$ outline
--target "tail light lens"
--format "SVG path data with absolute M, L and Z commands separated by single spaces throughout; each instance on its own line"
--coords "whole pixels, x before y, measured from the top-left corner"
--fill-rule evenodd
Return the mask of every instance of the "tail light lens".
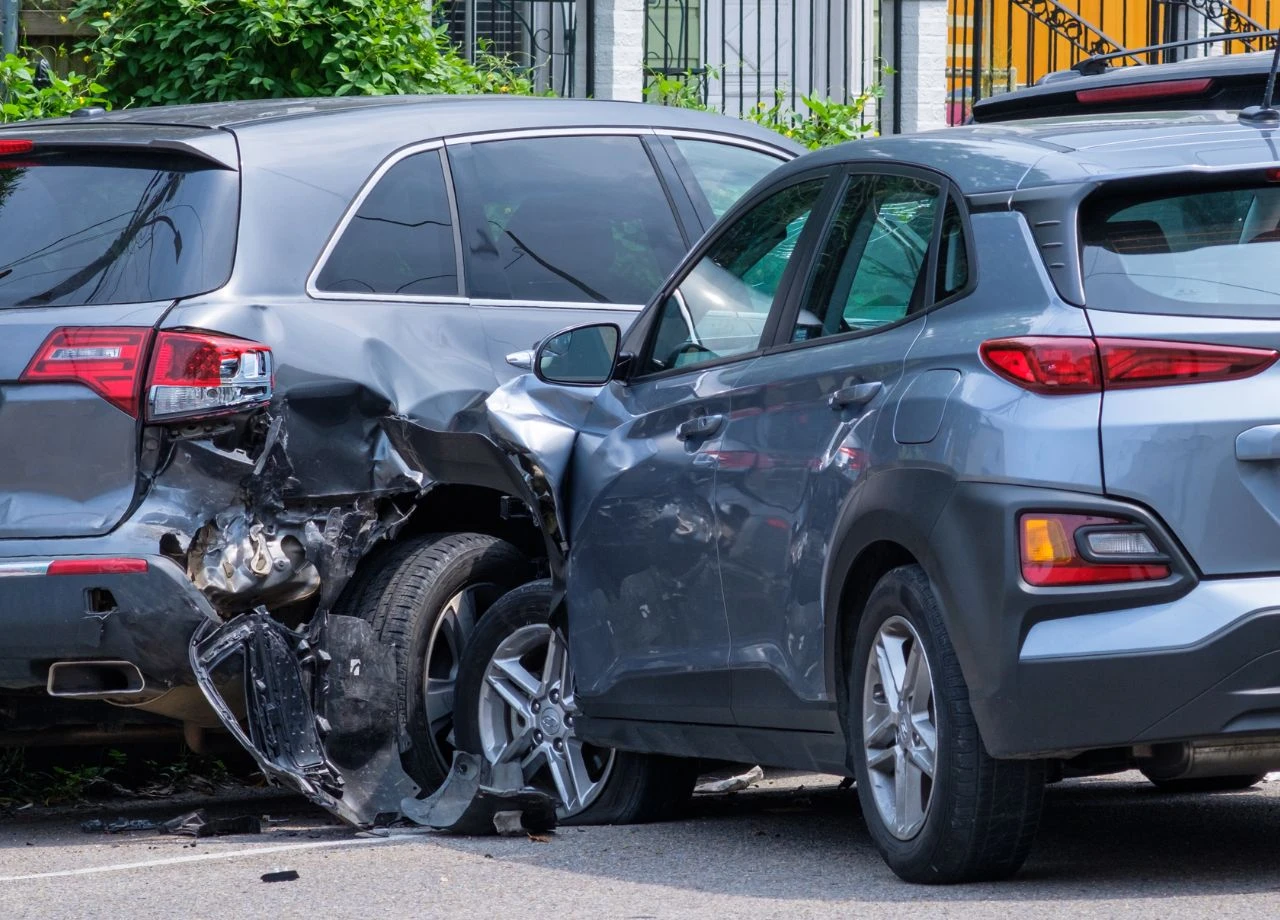
M 986 364 L 1000 376 L 1026 389 L 1043 394 L 1091 393 L 1111 389 L 1137 388 L 1235 380 L 1253 376 L 1274 365 L 1280 355 L 1275 349 L 1117 338 L 1059 337 L 1023 337 L 986 341 L 979 350 Z
M 270 402 L 274 386 L 272 353 L 268 347 L 251 341 L 195 331 L 160 331 L 152 344 L 152 329 L 143 327 L 58 328 L 48 336 L 19 379 L 27 383 L 76 383 L 86 386 L 129 415 L 138 417 L 142 391 L 147 393 L 146 419 L 164 421 L 223 414 Z M 143 371 L 148 351 L 152 353 L 150 369 L 144 384 Z
M 144 327 L 97 327 L 93 328 L 60 328 L 49 335 L 20 377 L 23 382 L 50 383 L 75 383 L 87 386 L 106 400 L 131 416 L 137 417 L 141 374 L 152 330 Z
M 1213 87 L 1213 78 L 1198 78 L 1135 84 L 1080 90 L 1075 93 L 1076 99 L 1081 105 L 1133 102 L 1184 97 L 1204 94 Z
M 148 380 L 148 419 L 157 421 L 222 414 L 269 402 L 274 388 L 272 352 L 266 346 L 246 340 L 197 332 L 162 331 L 158 336 Z
M 1143 528 L 1130 522 L 1108 517 L 1057 513 L 1026 513 L 1019 520 L 1021 569 L 1024 580 L 1034 586 L 1092 585 L 1157 580 L 1169 577 L 1171 570 L 1166 559 Z

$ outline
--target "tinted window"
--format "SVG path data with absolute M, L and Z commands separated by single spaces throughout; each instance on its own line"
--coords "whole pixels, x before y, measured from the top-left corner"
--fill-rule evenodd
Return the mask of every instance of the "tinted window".
M 962 218 L 955 202 L 948 200 L 944 213 L 940 239 L 940 245 L 937 269 L 937 281 L 936 300 L 943 300 L 965 288 L 969 282 L 969 269 L 967 248 L 963 228 Z
M 1087 305 L 1091 308 L 1139 312 L 1280 317 L 1280 276 L 1268 268 L 1280 255 L 1280 188 L 1270 187 L 1227 189 L 1186 194 L 1133 197 L 1104 192 L 1094 195 L 1081 210 L 1082 264 Z
M 234 254 L 238 201 L 238 173 L 210 168 L 189 160 L 102 156 L 89 158 L 53 154 L 0 161 L 0 307 L 80 305 L 168 300 L 214 290 L 228 280 Z
M 928 253 L 939 206 L 940 187 L 926 181 L 898 176 L 856 176 L 848 185 L 822 250 L 810 291 L 802 306 L 793 335 L 794 342 L 847 332 L 863 331 L 900 320 L 929 299 L 923 289 Z
M 468 266 L 468 283 L 472 297 L 505 300 L 646 303 L 686 251 L 664 190 L 639 138 L 618 136 L 521 139 L 481 143 L 458 155 L 467 165 L 456 172 Z
M 738 218 L 690 272 L 663 305 L 644 368 L 648 373 L 691 365 L 754 350 L 758 345 L 772 304 L 788 262 L 826 180 L 819 179 L 799 183 L 776 193 Z
M 321 291 L 426 296 L 459 294 L 456 253 L 448 198 L 439 152 L 434 150 L 408 156 L 391 167 L 365 198 L 328 257 L 315 283 Z
M 675 138 L 674 142 L 687 162 L 700 191 L 706 199 L 712 213 L 718 219 L 753 186 L 782 162 L 778 157 L 755 150 L 718 142 L 680 138 Z

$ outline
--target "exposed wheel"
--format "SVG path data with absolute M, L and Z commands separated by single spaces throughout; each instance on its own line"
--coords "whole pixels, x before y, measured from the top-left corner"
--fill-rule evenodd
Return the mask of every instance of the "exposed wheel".
M 1029 851 L 1040 817 L 1045 776 L 1043 761 L 999 761 L 987 755 L 968 703 L 968 691 L 928 579 L 919 566 L 904 566 L 888 572 L 873 589 L 862 615 L 849 658 L 846 729 L 861 808 L 871 836 L 890 868 L 905 881 L 938 884 L 1000 879 L 1016 873 Z
M 1185 779 L 1165 779 L 1155 778 L 1143 771 L 1147 779 L 1161 791 L 1171 793 L 1203 793 L 1244 790 L 1253 787 L 1265 778 L 1266 773 L 1212 777 L 1204 777 Z
M 464 655 L 458 682 L 456 735 L 458 747 L 493 762 L 519 762 L 527 784 L 553 794 L 562 805 L 558 810 L 562 823 L 617 824 L 663 819 L 671 814 L 690 797 L 697 770 L 693 763 L 673 758 L 616 751 L 591 744 L 578 737 L 575 724 L 579 712 L 574 690 L 572 667 L 563 636 L 550 625 L 551 585 L 543 580 L 520 587 L 495 603 L 476 629 Z
M 479 534 L 443 534 L 411 539 L 387 548 L 371 561 L 361 582 L 355 583 L 337 609 L 368 620 L 383 642 L 394 648 L 400 687 L 399 713 L 409 745 L 401 754 L 405 770 L 428 793 L 441 785 L 451 764 L 454 745 L 453 711 L 458 669 L 465 646 L 481 615 L 504 593 L 532 576 L 532 565 L 515 547 L 498 538 Z

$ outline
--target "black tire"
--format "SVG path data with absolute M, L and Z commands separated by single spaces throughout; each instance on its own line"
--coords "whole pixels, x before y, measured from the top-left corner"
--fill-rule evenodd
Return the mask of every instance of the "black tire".
M 898 567 L 884 575 L 873 590 L 862 613 L 849 658 L 845 727 L 862 811 L 872 839 L 890 868 L 904 881 L 927 884 L 945 884 L 1003 879 L 1014 874 L 1028 855 L 1041 814 L 1045 774 L 1044 762 L 995 760 L 986 752 L 970 707 L 967 687 L 927 576 L 919 566 Z M 865 751 L 862 723 L 864 686 L 873 645 L 880 628 L 894 617 L 907 621 L 919 639 L 932 675 L 933 716 L 936 730 L 934 774 L 922 826 L 908 839 L 899 839 L 888 827 L 876 803 Z
M 612 769 L 597 798 L 580 813 L 560 819 L 566 824 L 623 824 L 665 820 L 675 815 L 689 801 L 697 774 L 697 762 L 663 756 L 616 751 Z M 516 589 L 494 604 L 476 629 L 464 655 L 459 675 L 456 702 L 456 738 L 459 749 L 483 756 L 479 712 L 481 689 L 489 663 L 504 639 L 522 627 L 550 623 L 552 588 L 549 581 L 536 581 Z
M 1206 793 L 1244 790 L 1255 786 L 1265 778 L 1266 773 L 1170 780 L 1154 778 L 1144 772 L 1144 776 L 1162 792 L 1180 794 Z
M 404 769 L 428 794 L 444 782 L 452 756 L 452 723 L 439 721 L 431 727 L 426 712 L 423 683 L 428 668 L 456 676 L 459 660 L 446 648 L 437 648 L 433 661 L 427 662 L 427 652 L 442 612 L 450 600 L 465 590 L 474 589 L 476 616 L 483 614 L 498 597 L 534 575 L 529 561 L 512 544 L 488 535 L 467 533 L 431 535 L 409 539 L 376 552 L 334 609 L 367 620 L 381 640 L 394 650 L 400 689 L 398 711 L 405 744 L 401 754 Z

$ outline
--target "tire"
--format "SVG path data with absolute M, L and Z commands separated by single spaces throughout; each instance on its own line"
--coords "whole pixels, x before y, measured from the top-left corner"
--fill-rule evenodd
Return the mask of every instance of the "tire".
M 1144 772 L 1144 776 L 1162 792 L 1178 794 L 1206 793 L 1243 790 L 1251 788 L 1263 780 L 1267 774 L 1263 773 L 1253 774 L 1169 780 L 1154 778 Z
M 429 794 L 442 784 L 452 762 L 453 740 L 452 705 L 460 657 L 476 622 L 501 595 L 534 575 L 529 561 L 511 544 L 486 534 L 434 534 L 406 540 L 379 551 L 353 582 L 334 610 L 367 620 L 381 640 L 394 650 L 399 686 L 398 712 L 404 740 L 401 755 L 404 770 Z
M 986 752 L 969 704 L 968 690 L 927 577 L 918 565 L 898 567 L 884 575 L 873 590 L 862 613 L 849 658 L 845 728 L 862 811 L 872 839 L 890 868 L 906 882 L 941 884 L 995 880 L 1013 876 L 1028 855 L 1041 813 L 1045 774 L 1044 762 L 995 760 Z M 915 688 L 900 696 L 879 678 L 883 668 L 902 677 L 897 684 Z M 898 798 L 898 777 L 902 776 L 907 794 Z M 928 752 L 929 733 L 934 741 L 932 757 Z M 911 716 L 905 720 L 895 714 L 905 709 Z M 919 764 L 933 767 L 932 779 Z M 868 749 L 877 762 L 875 770 L 869 761 Z M 912 655 L 919 656 L 915 670 L 911 669 Z M 864 711 L 864 698 L 870 698 L 871 706 Z M 864 734 L 864 726 L 881 729 Z
M 494 604 L 476 629 L 464 655 L 458 681 L 456 727 L 458 748 L 495 761 L 494 750 L 505 731 L 512 753 L 526 763 L 525 782 L 553 794 L 562 804 L 558 810 L 561 824 L 623 824 L 662 820 L 675 815 L 690 797 L 697 774 L 696 762 L 663 756 L 614 751 L 578 741 L 571 725 L 578 708 L 572 697 L 572 676 L 568 664 L 558 670 L 564 684 L 545 680 L 529 698 L 540 700 L 523 724 L 512 721 L 510 702 L 498 705 L 503 698 L 488 678 L 500 649 L 506 654 L 525 636 L 529 650 L 519 660 L 529 677 L 540 680 L 547 653 L 538 648 L 564 639 L 550 625 L 552 590 L 550 582 L 540 580 L 516 589 Z M 577 749 L 588 780 L 596 785 L 579 784 L 568 789 L 589 788 L 568 809 L 550 768 L 556 742 L 560 742 L 568 757 Z M 532 735 L 541 726 L 552 728 L 535 743 Z M 523 755 L 537 746 L 544 749 L 529 762 Z M 568 686 L 570 693 L 558 696 L 557 687 Z M 504 682 L 509 694 L 517 683 Z M 555 714 L 552 723 L 543 722 L 550 712 Z M 493 671 L 495 678 L 505 678 L 505 672 Z

